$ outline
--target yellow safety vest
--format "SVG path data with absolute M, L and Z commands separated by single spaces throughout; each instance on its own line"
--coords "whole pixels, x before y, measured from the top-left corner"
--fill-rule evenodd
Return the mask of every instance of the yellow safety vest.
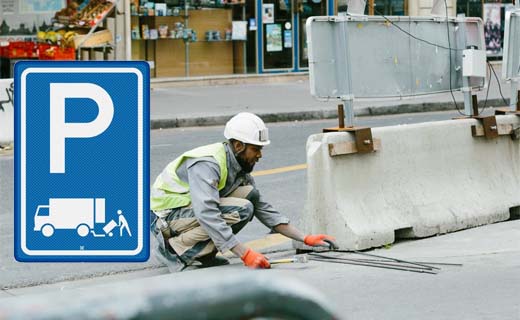
M 220 180 L 218 186 L 219 191 L 223 189 L 226 183 L 228 170 L 227 165 L 227 158 L 224 143 L 216 143 L 209 145 L 203 146 L 186 152 L 168 164 L 162 172 L 156 179 L 152 187 L 151 198 L 151 208 L 154 212 L 171 209 L 187 206 L 191 203 L 191 197 L 188 183 L 180 179 L 175 171 L 189 158 L 212 157 L 216 160 L 220 168 Z

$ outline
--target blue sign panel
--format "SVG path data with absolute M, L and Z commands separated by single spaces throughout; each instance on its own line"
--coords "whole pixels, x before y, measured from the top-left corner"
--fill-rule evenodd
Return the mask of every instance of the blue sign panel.
M 22 61 L 15 65 L 15 254 L 17 261 L 35 262 L 46 261 L 126 261 L 131 262 L 146 261 L 149 256 L 149 190 L 149 68 L 146 62 L 130 62 Z

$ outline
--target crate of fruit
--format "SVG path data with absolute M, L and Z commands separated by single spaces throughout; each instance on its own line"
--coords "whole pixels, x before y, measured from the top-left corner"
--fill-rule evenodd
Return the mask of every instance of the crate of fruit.
M 9 43 L 6 50 L 3 54 L 4 57 L 12 59 L 35 58 L 37 57 L 37 47 L 35 42 L 29 41 L 14 41 Z
M 44 45 L 40 46 L 38 51 L 40 60 L 75 60 L 75 50 L 72 48 L 64 48 L 54 45 L 48 45 L 42 44 Z

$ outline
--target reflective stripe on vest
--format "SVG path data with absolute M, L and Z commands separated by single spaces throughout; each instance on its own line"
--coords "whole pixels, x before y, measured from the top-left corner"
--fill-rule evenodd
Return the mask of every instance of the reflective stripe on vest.
M 226 183 L 228 170 L 227 167 L 227 158 L 224 143 L 217 143 L 200 147 L 186 152 L 168 164 L 161 174 L 157 178 L 152 186 L 151 195 L 151 209 L 155 212 L 167 209 L 172 209 L 186 206 L 191 203 L 191 197 L 189 191 L 189 185 L 178 177 L 176 171 L 188 158 L 213 157 L 219 165 L 220 171 L 220 180 L 218 186 L 219 191 L 223 189 Z

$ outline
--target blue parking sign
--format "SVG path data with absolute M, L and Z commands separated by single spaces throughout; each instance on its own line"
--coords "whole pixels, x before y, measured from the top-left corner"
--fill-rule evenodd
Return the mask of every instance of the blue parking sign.
M 149 107 L 149 66 L 146 62 L 34 61 L 20 61 L 15 66 L 15 256 L 18 261 L 30 262 L 75 261 L 81 262 L 112 261 L 138 262 L 147 260 L 149 256 Z

